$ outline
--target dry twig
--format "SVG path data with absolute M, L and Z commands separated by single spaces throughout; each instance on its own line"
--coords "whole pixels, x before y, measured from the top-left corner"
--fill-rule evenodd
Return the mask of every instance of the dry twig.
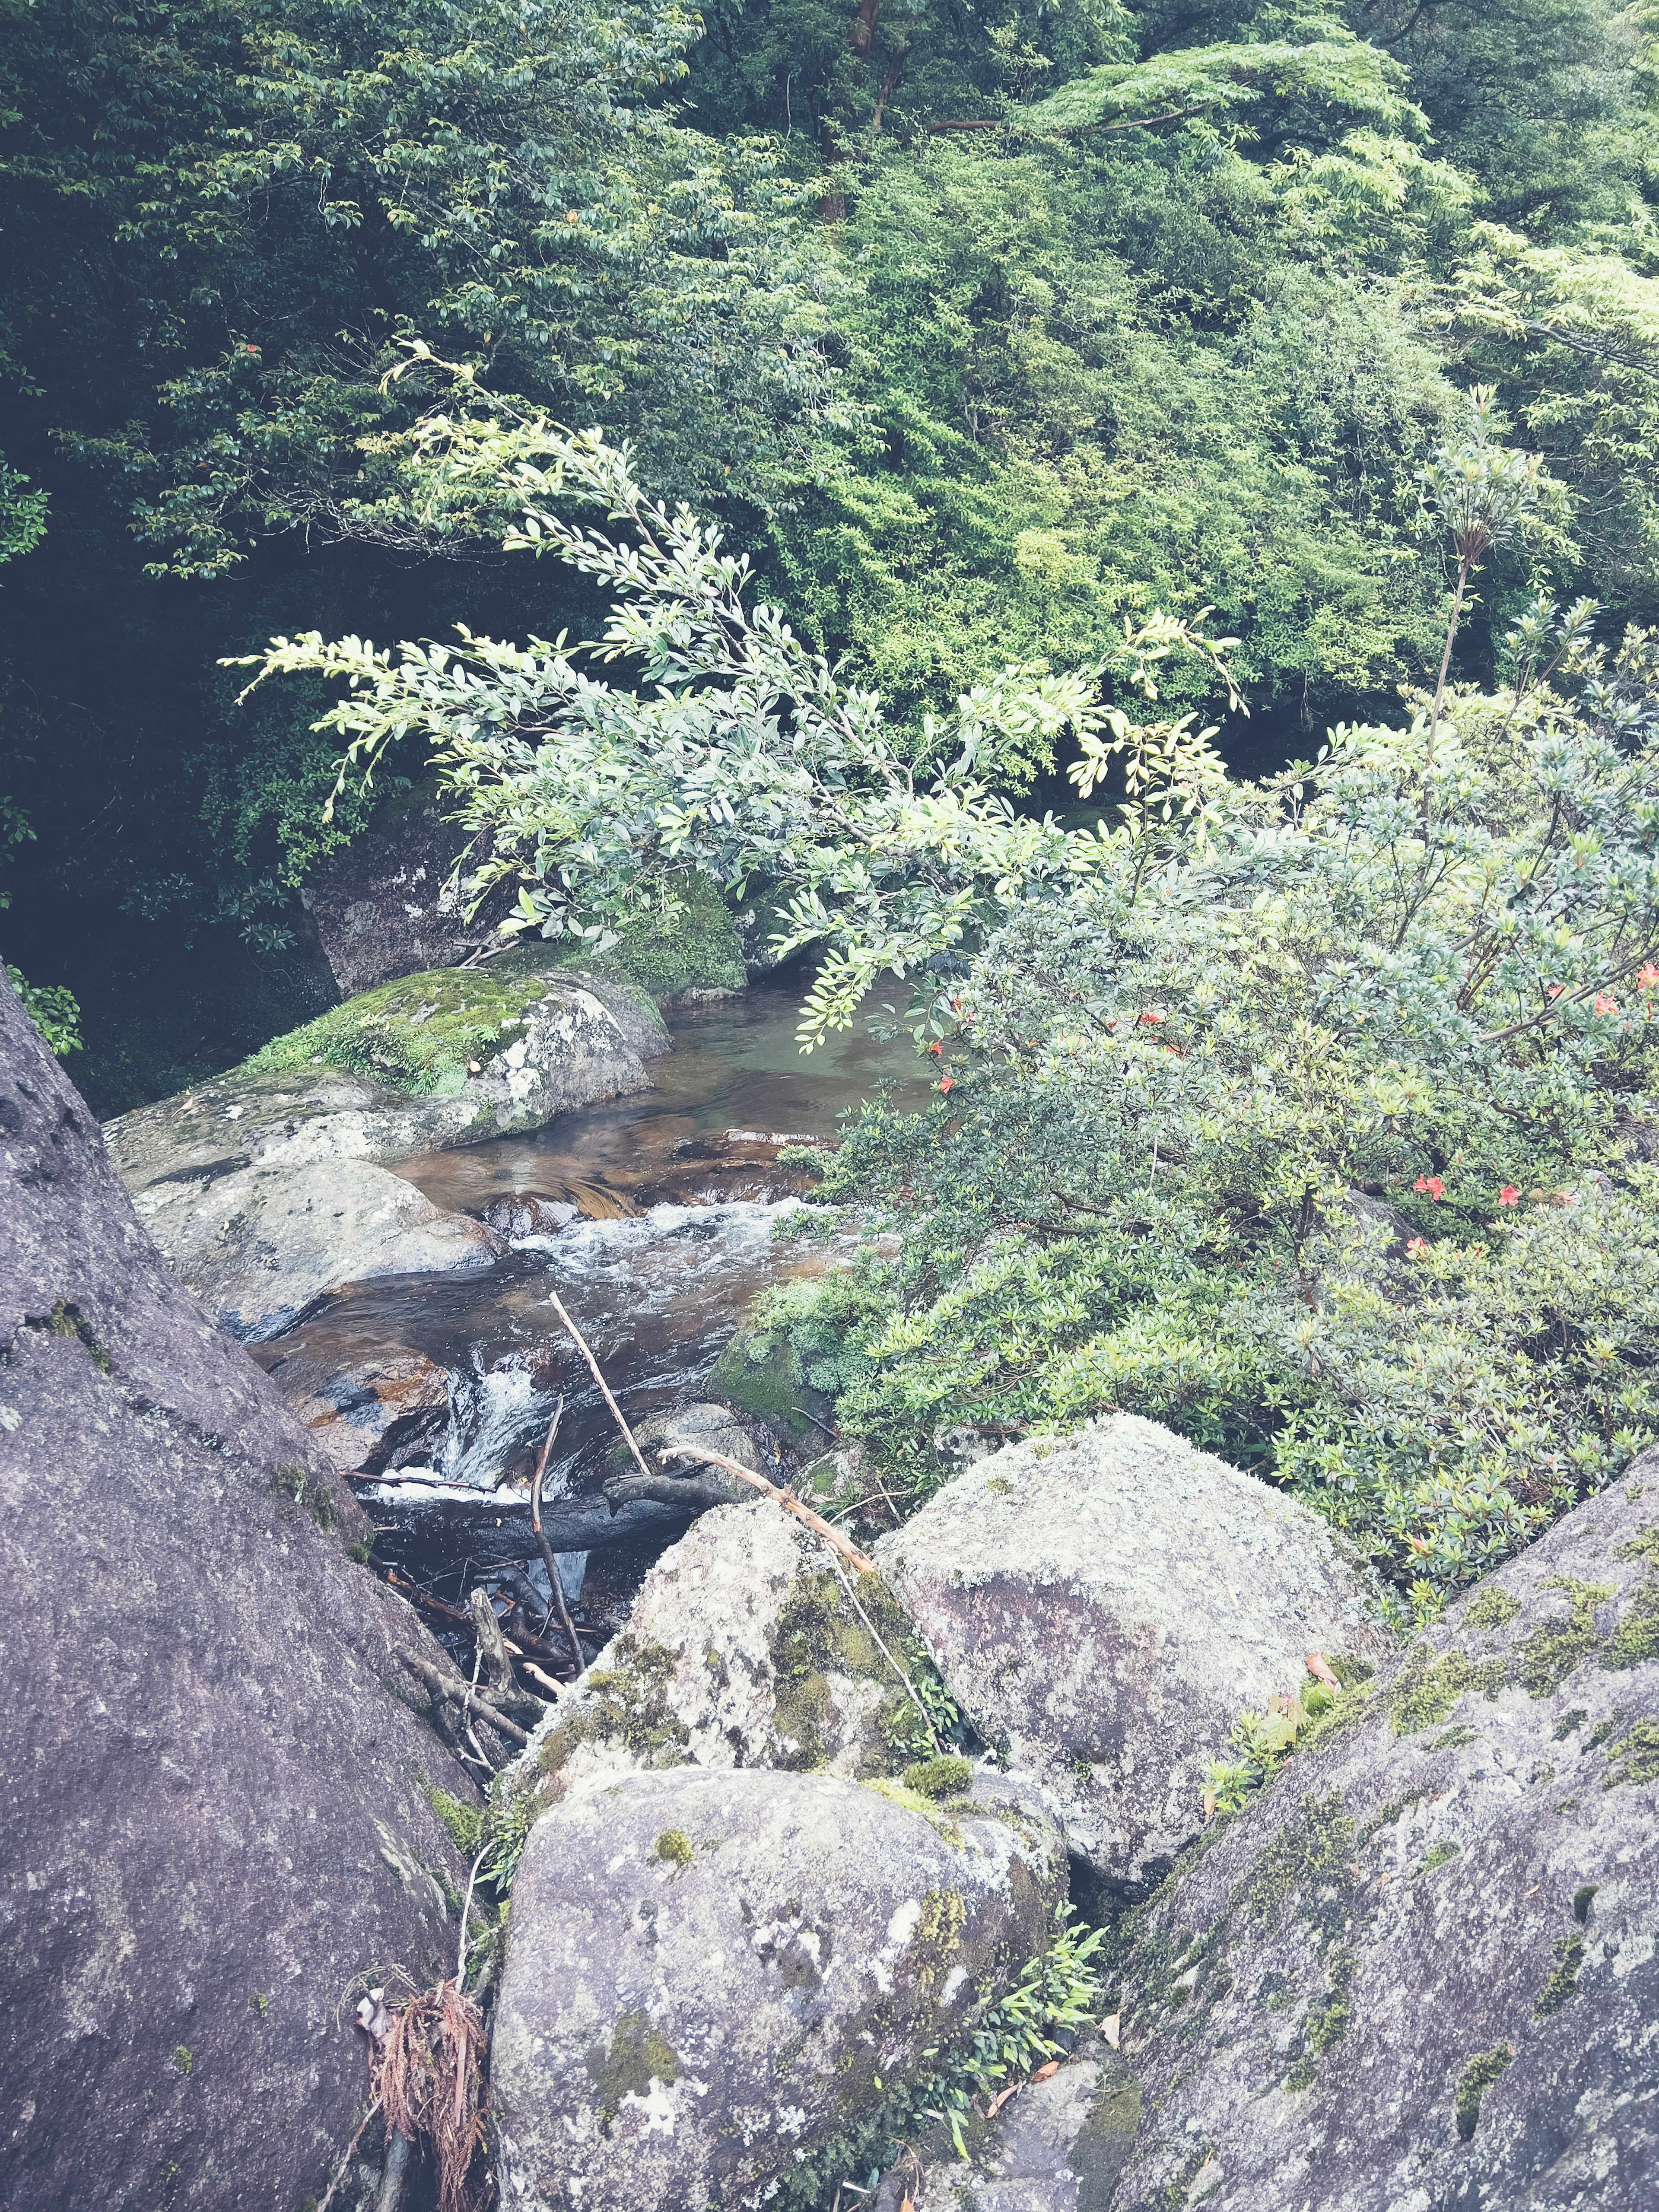
M 718 1467 L 772 1498 L 786 1510 L 803 1521 L 861 1572 L 876 1572 L 874 1564 L 826 1520 L 800 1501 L 793 1492 L 777 1485 L 728 1456 L 698 1444 L 659 1446 L 659 1458 L 690 1457 Z
M 561 1394 L 537 1462 L 531 1486 L 531 1525 L 550 1583 L 550 1613 L 556 1606 L 569 1643 L 578 1676 L 582 1673 L 585 1663 L 580 1642 L 567 1606 L 556 1558 L 543 1530 L 541 1520 L 541 1492 L 547 1462 L 561 1420 L 565 1400 Z
M 634 1435 L 607 1383 L 593 1352 L 566 1310 L 556 1292 L 549 1292 L 550 1302 L 585 1359 L 642 1475 L 649 1481 L 650 1474 Z

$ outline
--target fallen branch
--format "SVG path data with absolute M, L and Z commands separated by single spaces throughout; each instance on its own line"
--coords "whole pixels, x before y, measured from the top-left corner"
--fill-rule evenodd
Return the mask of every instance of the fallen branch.
M 316 2212 L 325 2212 L 349 2167 L 356 2153 L 358 2143 L 370 2123 L 382 2109 L 378 2099 L 372 2103 L 350 2141 L 339 2166 L 321 2199 L 317 2202 Z
M 480 1718 L 507 1739 L 524 1747 L 530 1741 L 528 1734 L 490 1701 L 471 1691 L 469 1686 L 457 1678 L 453 1680 L 422 1656 L 405 1647 L 397 1647 L 397 1656 L 442 1700 L 476 1711 Z M 523 1693 L 528 1705 L 539 1703 Z
M 578 1676 L 584 1671 L 585 1662 L 577 1634 L 568 1608 L 556 1558 L 543 1530 L 541 1518 L 541 1492 L 547 1462 L 562 1419 L 564 1400 L 561 1394 L 536 1463 L 531 1487 L 531 1517 L 532 1532 L 550 1582 L 549 1613 L 556 1607 L 570 1645 Z
M 659 1458 L 689 1457 L 716 1466 L 766 1495 L 810 1527 L 861 1572 L 877 1572 L 874 1563 L 849 1542 L 833 1525 L 805 1504 L 792 1492 L 775 1484 L 726 1455 L 695 1444 L 659 1446 Z
M 584 1358 L 643 1477 L 649 1480 L 650 1474 L 634 1435 L 608 1385 L 597 1360 L 588 1344 L 567 1312 L 556 1292 L 549 1292 L 550 1302 Z

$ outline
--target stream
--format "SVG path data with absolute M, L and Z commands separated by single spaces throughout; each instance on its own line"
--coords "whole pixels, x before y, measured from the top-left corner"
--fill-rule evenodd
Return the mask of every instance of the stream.
M 557 1397 L 566 1402 L 544 1488 L 543 1517 L 588 1656 L 624 1621 L 647 1566 L 689 1524 L 667 1507 L 641 1502 L 611 1516 L 599 1483 L 618 1434 L 595 1382 L 548 1302 L 553 1288 L 589 1342 L 630 1425 L 693 1401 L 732 1330 L 763 1290 L 851 1256 L 853 1237 L 774 1243 L 778 1218 L 800 1205 L 807 1179 L 777 1164 L 783 1144 L 835 1135 L 839 1120 L 886 1082 L 918 1106 L 930 1083 L 907 1036 L 878 1044 L 864 1019 L 805 1058 L 794 1043 L 805 983 L 799 973 L 757 982 L 742 996 L 695 1004 L 666 1017 L 675 1050 L 649 1064 L 653 1087 L 638 1096 L 563 1115 L 542 1129 L 405 1162 L 397 1171 L 442 1207 L 477 1213 L 512 1194 L 532 1194 L 575 1215 L 553 1232 L 519 1237 L 494 1267 L 479 1274 L 381 1277 L 342 1292 L 297 1328 L 255 1351 L 266 1364 L 295 1353 L 343 1370 L 396 1347 L 422 1355 L 447 1371 L 448 1425 L 359 1494 L 377 1526 L 374 1565 L 422 1603 L 446 1642 L 471 1649 L 459 1617 L 468 1589 L 481 1582 L 508 1606 L 551 1595 L 530 1526 L 528 1480 Z

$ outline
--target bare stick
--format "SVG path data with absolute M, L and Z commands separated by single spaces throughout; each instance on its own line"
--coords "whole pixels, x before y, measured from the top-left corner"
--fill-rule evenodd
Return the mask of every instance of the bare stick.
M 556 1292 L 549 1292 L 550 1302 L 563 1325 L 582 1354 L 642 1475 L 649 1481 L 650 1474 L 634 1436 L 604 1376 L 594 1354 L 566 1310 Z
M 874 1564 L 827 1521 L 801 1502 L 793 1492 L 775 1484 L 732 1458 L 699 1445 L 659 1446 L 659 1455 L 663 1458 L 690 1457 L 718 1467 L 771 1498 L 786 1510 L 803 1521 L 861 1572 L 876 1572 Z
M 460 1923 L 456 1976 L 456 1987 L 464 1992 L 465 1989 L 470 1929 L 469 1923 L 471 1911 L 473 1893 L 479 1869 L 492 1844 L 487 1841 L 479 1850 L 471 1864 Z
M 933 1723 L 908 1675 L 883 1641 L 874 1625 L 860 1604 L 852 1586 L 838 1566 L 836 1570 L 850 1602 L 878 1649 L 904 1686 L 922 1722 L 935 1756 L 939 1754 L 941 1747 Z
M 380 2100 L 377 2099 L 371 2106 L 350 2141 L 338 2169 L 317 2207 L 317 2212 L 325 2212 L 349 2166 L 362 2136 L 370 2123 L 382 2109 Z
M 556 1607 L 570 1645 L 578 1676 L 583 1672 L 585 1662 L 576 1632 L 567 1606 L 556 1559 L 543 1530 L 540 1514 L 541 1492 L 547 1461 L 561 1421 L 565 1400 L 560 1395 L 535 1468 L 531 1489 L 531 1516 L 532 1531 L 550 1581 L 549 1613 Z
M 420 1655 L 401 1646 L 397 1653 L 405 1665 L 444 1700 L 462 1705 L 464 1713 L 470 1707 L 490 1727 L 521 1747 L 529 1745 L 529 1735 L 493 1705 L 472 1693 L 465 1683 L 453 1681 Z

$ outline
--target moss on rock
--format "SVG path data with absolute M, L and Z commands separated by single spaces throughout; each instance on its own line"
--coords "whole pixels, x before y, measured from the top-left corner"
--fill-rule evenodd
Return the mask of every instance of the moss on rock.
M 676 878 L 663 892 L 656 909 L 629 921 L 619 932 L 619 940 L 601 960 L 659 999 L 688 992 L 742 989 L 749 978 L 734 919 L 716 883 L 699 872 Z
M 406 976 L 345 1000 L 302 1027 L 274 1039 L 244 1065 L 241 1073 L 285 1073 L 315 1066 L 341 1068 L 411 1095 L 453 1095 L 464 1090 L 470 1064 L 493 1057 L 523 1032 L 529 1008 L 546 994 L 550 976 L 572 963 L 570 952 L 540 943 L 520 946 L 476 969 L 442 969 Z

